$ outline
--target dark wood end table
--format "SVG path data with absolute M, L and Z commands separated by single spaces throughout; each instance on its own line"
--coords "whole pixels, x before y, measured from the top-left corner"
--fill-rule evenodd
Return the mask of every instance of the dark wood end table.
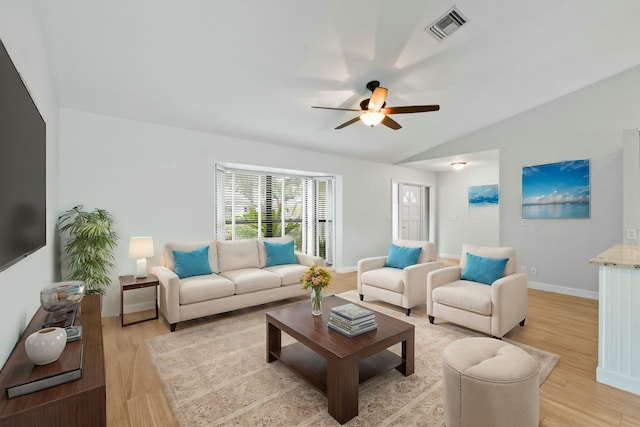
M 119 276 L 119 279 L 121 287 L 121 302 L 120 306 L 121 322 L 121 327 L 153 319 L 158 319 L 158 301 L 157 288 L 159 285 L 159 279 L 155 276 L 150 274 L 144 278 L 136 278 L 132 275 Z M 148 287 L 154 287 L 155 317 L 152 317 L 134 321 L 127 323 L 124 322 L 124 312 L 123 308 L 124 292 L 130 290 L 146 288 Z
M 329 329 L 327 325 L 332 307 L 339 306 L 350 302 L 335 296 L 330 296 L 323 299 L 323 316 L 312 316 L 310 303 L 303 303 L 267 312 L 266 317 L 266 359 L 268 363 L 278 360 L 301 377 L 305 379 L 328 397 L 328 413 L 342 424 L 358 415 L 358 389 L 360 384 L 382 373 L 395 368 L 406 377 L 414 373 L 414 353 L 415 349 L 414 326 L 395 318 L 376 312 L 377 329 L 351 338 Z M 281 347 L 281 331 L 298 341 L 285 347 Z M 401 342 L 401 356 L 387 350 L 391 346 Z

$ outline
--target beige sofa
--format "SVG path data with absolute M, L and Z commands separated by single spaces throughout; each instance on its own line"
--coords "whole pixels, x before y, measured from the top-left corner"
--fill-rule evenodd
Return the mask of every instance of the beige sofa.
M 286 264 L 267 267 L 267 253 L 263 242 L 286 243 L 292 238 L 279 238 L 226 241 L 203 241 L 179 243 L 169 243 L 165 245 L 160 266 L 155 267 L 153 271 L 159 280 L 159 309 L 170 325 L 171 331 L 175 331 L 178 322 L 299 296 L 308 295 L 310 291 L 302 289 L 299 278 L 303 274 L 305 267 L 313 263 L 324 266 L 324 258 L 295 252 L 296 264 Z M 208 258 L 212 273 L 183 278 L 179 278 L 176 272 L 173 250 L 184 251 L 192 251 L 206 245 L 209 247 Z

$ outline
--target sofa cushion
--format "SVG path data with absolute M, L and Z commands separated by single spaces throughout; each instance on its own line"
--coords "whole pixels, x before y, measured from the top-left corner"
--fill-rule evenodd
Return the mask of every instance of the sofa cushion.
M 179 303 L 183 305 L 220 298 L 234 295 L 235 291 L 235 287 L 234 283 L 227 279 L 218 275 L 212 274 L 210 275 L 194 276 L 180 280 L 179 299 Z
M 281 282 L 282 286 L 286 286 L 295 285 L 302 286 L 300 278 L 303 274 L 306 267 L 302 265 L 298 264 L 286 264 L 284 265 L 279 265 L 271 267 L 267 267 L 264 269 L 273 273 L 281 277 Z
M 259 260 L 257 239 L 249 239 L 247 240 L 221 241 L 216 241 L 218 256 L 218 264 L 220 272 L 224 272 L 242 269 L 253 268 L 259 268 L 260 264 Z
M 466 263 L 463 271 L 461 277 L 462 280 L 474 281 L 490 285 L 503 276 L 504 270 L 509 258 L 493 258 L 477 256 L 467 252 L 466 257 Z
M 463 270 L 466 264 L 466 254 L 470 253 L 478 256 L 496 258 L 509 258 L 504 271 L 504 277 L 516 273 L 517 273 L 516 256 L 515 248 L 509 247 L 498 247 L 482 246 L 465 243 L 462 246 L 460 266 Z
M 207 275 L 212 273 L 208 259 L 209 245 L 205 245 L 200 248 L 190 251 L 172 250 L 175 264 L 175 272 L 181 279 L 193 276 L 203 275 Z
M 175 272 L 175 261 L 173 255 L 173 250 L 190 251 L 200 248 L 205 245 L 209 245 L 208 255 L 210 268 L 212 272 L 216 273 L 219 271 L 218 268 L 217 253 L 215 241 L 195 241 L 193 242 L 180 243 L 172 242 L 166 244 L 162 255 L 161 264 L 166 267 Z
M 433 242 L 416 240 L 394 239 L 392 242 L 393 244 L 404 247 L 422 247 L 417 263 L 424 263 L 436 261 L 437 259 L 435 246 Z
M 246 269 L 242 269 L 229 271 L 224 271 L 219 274 L 235 283 L 235 294 L 243 294 L 267 289 L 276 288 L 281 286 L 281 280 L 280 276 L 266 270 L 255 268 L 250 268 Z
M 260 263 L 260 268 L 266 267 L 267 262 L 267 254 L 264 243 L 266 242 L 277 243 L 286 243 L 293 240 L 293 236 L 281 236 L 283 237 L 278 237 L 264 238 L 258 239 L 258 247 Z
M 454 307 L 488 316 L 492 314 L 491 287 L 483 284 L 460 280 L 436 288 L 432 292 L 432 297 L 434 302 L 452 307 Z
M 294 251 L 294 242 L 290 241 L 285 243 L 266 242 L 263 242 L 267 255 L 267 260 L 266 267 L 288 264 L 296 264 L 297 260 Z
M 385 267 L 403 269 L 406 267 L 416 264 L 422 249 L 421 247 L 405 247 L 392 244 L 389 245 L 389 250 L 386 262 L 385 263 Z
M 403 271 L 399 269 L 395 268 L 383 267 L 385 268 L 376 269 L 365 272 L 361 274 L 361 282 L 364 284 L 373 286 L 384 289 L 390 290 L 395 292 L 402 293 L 404 287 L 403 280 Z

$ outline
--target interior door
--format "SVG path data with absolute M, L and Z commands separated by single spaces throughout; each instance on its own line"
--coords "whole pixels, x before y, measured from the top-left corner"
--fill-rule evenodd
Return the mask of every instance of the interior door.
M 422 240 L 422 221 L 423 217 L 422 210 L 423 203 L 422 198 L 422 187 L 416 185 L 404 184 L 400 184 L 399 193 L 400 216 L 399 221 L 401 226 L 400 235 L 401 239 L 416 240 Z

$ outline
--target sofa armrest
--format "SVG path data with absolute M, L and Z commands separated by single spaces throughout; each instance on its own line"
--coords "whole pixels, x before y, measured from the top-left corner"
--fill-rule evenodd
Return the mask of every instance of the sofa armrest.
M 180 322 L 179 295 L 179 290 L 180 286 L 178 277 L 173 271 L 166 267 L 162 266 L 156 266 L 153 270 L 154 275 L 158 278 L 160 284 L 159 289 L 160 296 L 159 301 L 159 308 L 165 318 L 170 324 L 174 324 Z
M 362 295 L 362 290 L 361 274 L 368 271 L 383 268 L 386 262 L 387 256 L 381 256 L 375 257 L 364 258 L 358 261 L 357 266 L 357 290 L 360 295 Z
M 387 260 L 387 256 L 380 256 L 378 257 L 371 257 L 362 259 L 358 261 L 357 265 L 357 269 L 359 273 L 364 273 L 364 272 L 380 268 L 383 268 Z
M 439 269 L 443 267 L 443 263 L 434 261 L 435 262 L 420 263 L 403 268 L 403 282 L 405 286 L 403 294 L 403 307 L 411 307 L 425 302 L 427 291 L 427 280 L 428 274 L 432 271 Z
M 527 279 L 525 273 L 516 273 L 500 278 L 491 285 L 492 311 L 492 333 L 494 336 L 501 337 L 518 323 L 526 318 L 528 306 L 528 298 Z
M 462 269 L 460 266 L 450 266 L 431 271 L 427 276 L 427 286 L 426 305 L 427 315 L 433 316 L 433 308 L 432 291 L 438 287 L 460 280 Z
M 319 256 L 315 256 L 306 254 L 299 252 L 294 252 L 299 265 L 300 264 L 306 266 L 310 266 L 311 264 L 315 264 L 319 266 L 325 266 L 325 259 Z

